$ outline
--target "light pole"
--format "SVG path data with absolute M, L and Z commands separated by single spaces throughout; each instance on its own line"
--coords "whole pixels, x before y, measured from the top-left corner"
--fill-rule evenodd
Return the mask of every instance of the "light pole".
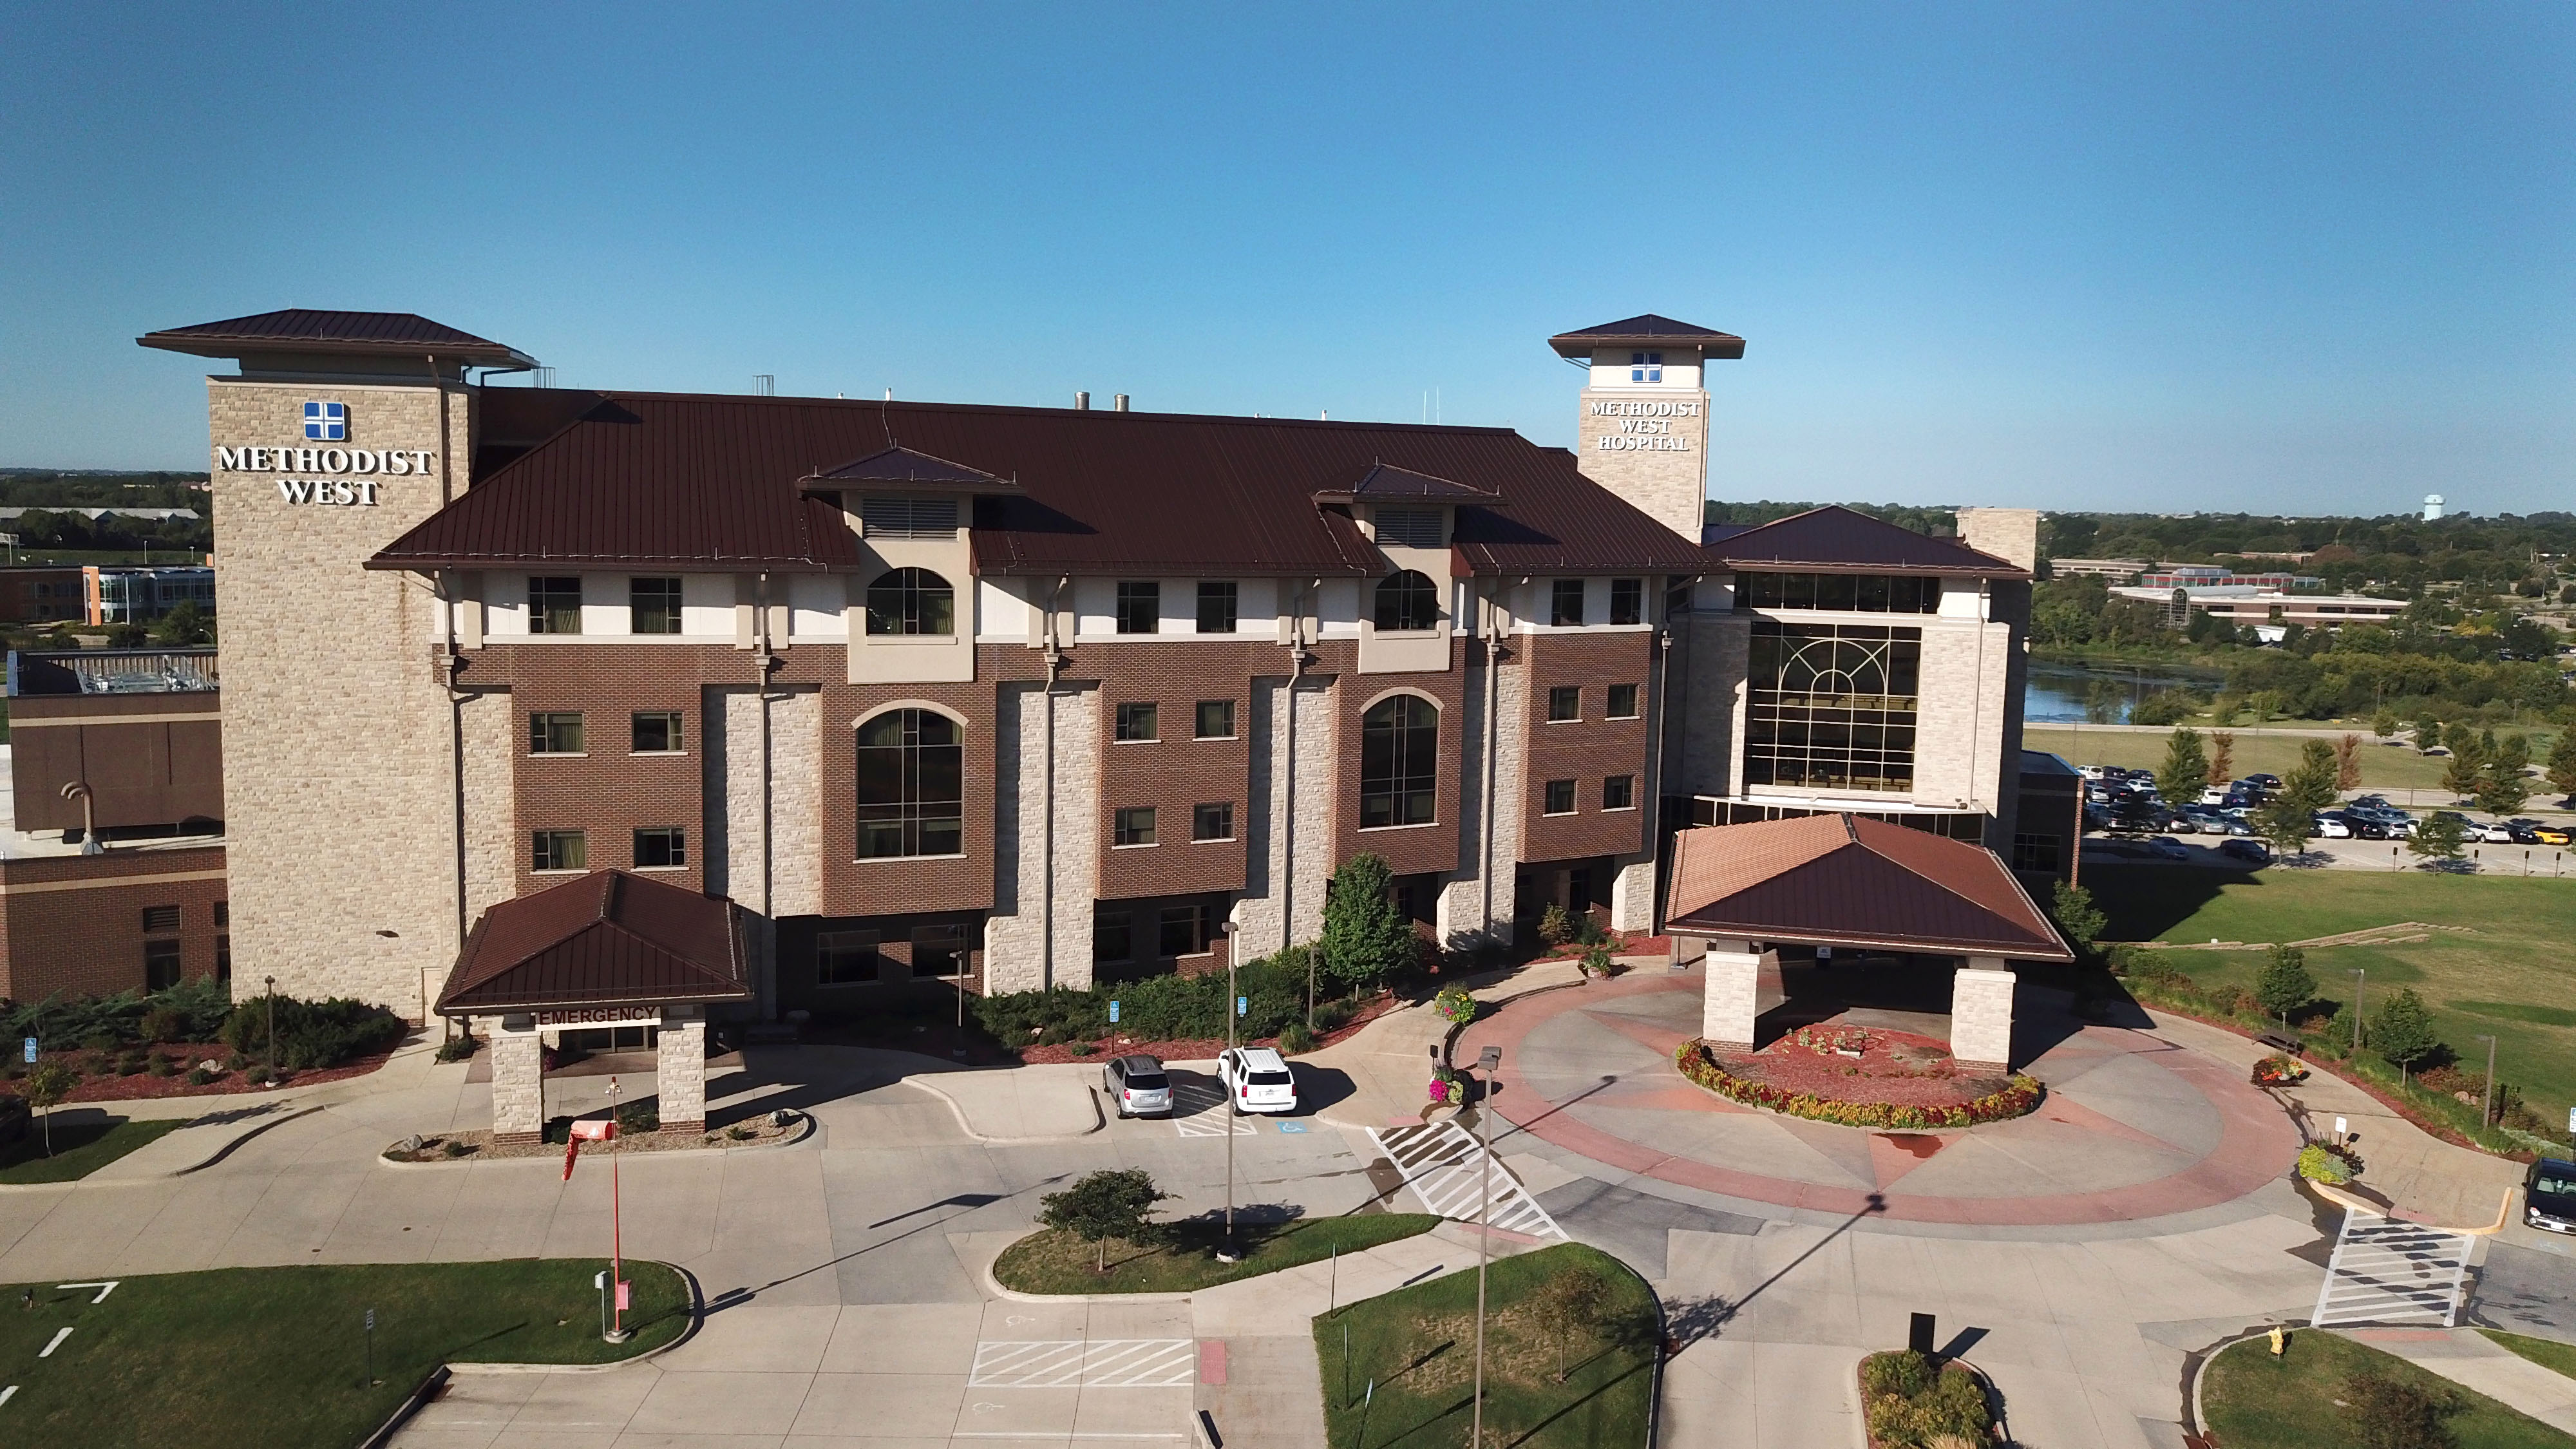
M 1234 1233 L 1235 1181 L 1235 1139 L 1242 1087 L 1240 1081 L 1228 1083 L 1221 1067 L 1220 1086 L 1227 1096 L 1226 1114 L 1221 1120 L 1226 1139 L 1226 1198 L 1222 1242 L 1216 1257 L 1223 1262 L 1240 1261 Z M 1242 1062 L 1237 1054 L 1239 1015 L 1236 958 L 1233 942 L 1238 923 L 1230 916 L 1220 927 L 1226 938 L 1228 983 L 1224 1006 L 1227 1022 L 1227 1057 L 1238 1077 L 1242 1072 Z
M 276 1044 L 274 1030 L 274 976 L 264 977 L 266 992 L 266 1020 L 267 1074 L 273 1086 L 276 1073 Z
M 2481 1127 L 2491 1127 L 2493 1123 L 2495 1092 L 2495 1064 L 2497 1038 L 2492 1035 L 2476 1035 L 2472 1039 L 2486 1042 L 2488 1049 L 2488 1057 L 2482 1097 L 2482 1108 Z
M 1480 1185 L 1478 1286 L 1471 1447 L 1482 1449 L 1482 1386 L 1485 1358 L 1485 1331 L 1487 1276 L 1490 1242 L 1490 1117 L 1495 1075 L 1501 1059 L 1499 1047 L 1488 1045 L 1482 1049 L 1477 1065 L 1484 1075 L 1484 1085 L 1477 1104 L 1477 1122 L 1480 1152 Z
M 2366 968 L 2352 968 L 2350 973 L 2356 977 L 2355 1000 L 2353 1006 L 2352 1056 L 2357 1059 L 2360 1053 L 2362 1044 L 2362 1026 L 2363 994 L 2366 981 Z

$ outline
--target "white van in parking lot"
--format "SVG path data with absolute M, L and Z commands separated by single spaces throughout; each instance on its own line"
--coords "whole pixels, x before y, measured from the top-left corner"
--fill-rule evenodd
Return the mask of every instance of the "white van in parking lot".
M 1218 1058 L 1218 1075 L 1235 1113 L 1292 1113 L 1297 1106 L 1293 1074 L 1281 1054 L 1273 1048 L 1253 1047 L 1226 1050 Z

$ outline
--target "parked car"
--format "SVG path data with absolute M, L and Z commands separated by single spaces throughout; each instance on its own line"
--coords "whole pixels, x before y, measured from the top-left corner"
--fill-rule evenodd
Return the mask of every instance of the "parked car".
M 2392 830 L 2387 824 L 2375 817 L 2348 811 L 2346 818 L 2354 838 L 2365 840 L 2386 840 L 2391 838 Z
M 2222 842 L 2216 849 L 2224 856 L 2246 861 L 2258 866 L 2269 863 L 2271 855 L 2267 846 L 2257 840 L 2232 838 Z
M 1287 1113 L 1295 1111 L 1297 1103 L 1293 1074 L 1281 1054 L 1271 1047 L 1231 1048 L 1218 1056 L 1218 1075 L 1235 1113 Z
M 2208 806 L 2186 806 L 2179 812 L 2173 826 L 2177 833 L 2226 834 L 2227 818 Z
M 2191 850 L 2180 841 L 2168 836 L 2157 836 L 2146 843 L 2155 857 L 2169 860 L 2186 861 L 2191 858 Z
M 2556 1233 L 2576 1233 L 2576 1163 L 2543 1157 L 2527 1168 L 2525 1183 L 2525 1221 L 2528 1226 Z
M 2485 825 L 2478 830 L 2473 838 L 2483 843 L 2514 844 L 2513 828 L 2503 822 L 2493 822 Z
M 2338 813 L 2324 812 L 2312 817 L 2312 836 L 2317 838 L 2340 839 L 2354 838 L 2355 833 L 2349 820 Z
M 2554 846 L 2566 846 L 2576 842 L 2576 836 L 2566 827 L 2544 825 L 2535 827 L 2533 831 L 2536 843 Z
M 2268 793 L 2280 790 L 2283 784 L 2281 777 L 2267 773 L 2258 773 L 2245 776 L 2242 783 L 2253 786 Z
M 2197 802 L 2203 806 L 2216 807 L 2227 803 L 2229 792 L 2225 786 L 2212 785 L 2203 789 Z
M 1132 1054 L 1114 1058 L 1103 1067 L 1103 1090 L 1120 1118 L 1170 1113 L 1174 1108 L 1170 1082 L 1160 1059 L 1148 1054 Z

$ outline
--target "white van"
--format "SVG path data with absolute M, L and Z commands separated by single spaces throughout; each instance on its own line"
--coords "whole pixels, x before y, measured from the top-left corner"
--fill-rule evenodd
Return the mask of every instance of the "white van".
M 1293 1074 L 1283 1057 L 1274 1048 L 1254 1047 L 1227 1050 L 1218 1056 L 1218 1075 L 1236 1115 L 1248 1112 L 1279 1114 L 1293 1112 L 1297 1106 Z

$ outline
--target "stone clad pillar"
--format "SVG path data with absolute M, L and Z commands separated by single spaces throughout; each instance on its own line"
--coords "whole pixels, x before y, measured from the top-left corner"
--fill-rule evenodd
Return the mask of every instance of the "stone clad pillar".
M 658 1034 L 656 1079 L 661 1130 L 668 1132 L 704 1132 L 706 1119 L 705 1094 L 706 1069 L 705 1022 L 693 1012 L 693 1020 L 675 1020 L 666 1016 Z
M 1704 961 L 1706 975 L 1702 1038 L 1720 1050 L 1750 1051 L 1755 1043 L 1755 1022 L 1759 1014 L 1760 979 L 1766 956 L 1751 949 L 1753 943 L 1728 940 L 1709 940 Z
M 496 1142 L 540 1141 L 544 1126 L 542 1074 L 542 1036 L 532 1031 L 494 1031 L 489 1033 L 492 1064 L 493 1133 Z
M 1955 973 L 1950 1047 L 1960 1065 L 1988 1067 L 1999 1070 L 2009 1067 L 2016 977 L 2001 958 L 1978 956 Z

